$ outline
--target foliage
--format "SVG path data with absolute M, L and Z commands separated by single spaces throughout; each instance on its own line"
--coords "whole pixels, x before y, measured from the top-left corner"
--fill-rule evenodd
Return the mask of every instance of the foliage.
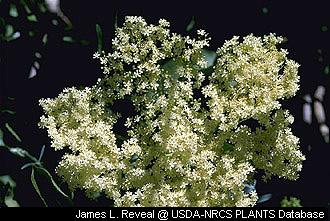
M 0 176 L 0 207 L 6 206 L 7 207 L 19 207 L 18 201 L 14 200 L 14 190 L 16 186 L 16 184 L 14 180 L 11 177 L 7 175 L 2 175 L 4 176 Z
M 281 207 L 302 207 L 300 200 L 301 199 L 299 199 L 295 197 L 287 197 L 283 198 L 280 204 L 281 204 Z
M 142 17 L 126 17 L 124 25 L 116 30 L 116 37 L 112 40 L 112 53 L 98 52 L 93 57 L 100 60 L 105 76 L 92 87 L 79 90 L 75 88 L 67 88 L 56 98 L 39 100 L 46 114 L 41 117 L 40 126 L 47 129 L 49 135 L 52 139 L 52 146 L 57 150 L 64 149 L 68 150 L 57 167 L 57 172 L 69 185 L 72 190 L 79 188 L 85 189 L 88 196 L 92 197 L 96 193 L 103 192 L 114 201 L 116 206 L 253 206 L 257 201 L 256 191 L 245 192 L 246 184 L 251 183 L 257 169 L 263 171 L 265 180 L 274 175 L 292 180 L 297 179 L 305 158 L 299 150 L 299 139 L 293 135 L 289 126 L 294 120 L 288 111 L 282 109 L 279 100 L 293 96 L 298 89 L 298 64 L 287 58 L 288 51 L 277 47 L 284 39 L 273 34 L 262 37 L 246 36 L 241 43 L 238 36 L 228 41 L 214 53 L 205 53 L 210 39 L 204 30 L 197 30 L 197 38 L 186 37 L 170 32 L 168 22 L 162 18 L 157 25 L 148 25 Z M 254 128 L 248 123 L 253 120 L 258 122 L 258 127 Z M 121 102 L 126 105 L 121 108 L 115 108 Z
M 37 193 L 46 207 L 47 205 L 46 201 L 42 195 L 35 178 L 35 171 L 37 171 L 39 175 L 41 175 L 49 180 L 55 190 L 62 195 L 63 198 L 71 203 L 71 198 L 61 190 L 61 189 L 57 184 L 51 174 L 43 165 L 42 161 L 41 161 L 44 154 L 45 146 L 42 147 L 39 157 L 37 158 L 30 154 L 25 148 L 19 147 L 16 144 L 21 144 L 22 142 L 21 138 L 16 132 L 10 125 L 9 123 L 5 123 L 5 126 L 2 130 L 0 127 L 0 148 L 8 151 L 12 154 L 26 161 L 26 163 L 20 168 L 23 170 L 27 168 L 31 168 L 31 182 Z M 20 205 L 14 200 L 14 189 L 16 185 L 15 181 L 8 175 L 3 175 L 5 176 L 0 176 L 0 206 L 16 207 Z M 4 139 L 4 132 L 8 133 L 16 140 L 15 144 L 7 144 Z M 15 112 L 6 109 L 1 111 L 2 114 L 7 113 L 14 114 Z
M 32 78 L 36 76 L 41 66 L 40 64 L 44 53 L 47 49 L 47 45 L 53 30 L 57 30 L 57 32 L 61 34 L 62 41 L 68 43 L 77 43 L 82 45 L 86 45 L 90 43 L 88 40 L 74 36 L 73 26 L 70 20 L 61 10 L 59 0 L 54 1 L 50 0 L 21 0 L 17 1 L 5 1 L 0 3 L 0 10 L 1 14 L 0 19 L 0 42 L 11 42 L 22 37 L 31 41 L 40 42 L 35 45 L 33 60 L 30 67 L 28 78 Z

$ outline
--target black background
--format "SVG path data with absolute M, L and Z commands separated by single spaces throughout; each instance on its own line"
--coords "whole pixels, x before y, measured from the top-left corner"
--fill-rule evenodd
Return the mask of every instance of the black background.
M 330 26 L 330 9 L 328 5 L 329 1 L 273 1 L 269 0 L 247 1 L 155 1 L 151 2 L 141 1 L 62 1 L 61 8 L 73 23 L 72 36 L 77 39 L 81 38 L 89 40 L 90 44 L 85 46 L 78 43 L 70 44 L 62 41 L 62 37 L 68 32 L 51 24 L 50 19 L 38 22 L 39 33 L 48 33 L 49 42 L 43 47 L 41 41 L 42 35 L 31 38 L 23 36 L 16 40 L 7 43 L 1 42 L 0 99 L 0 105 L 12 108 L 17 112 L 15 116 L 5 116 L 0 119 L 2 128 L 5 121 L 10 121 L 23 140 L 23 146 L 37 156 L 42 145 L 47 146 L 44 158 L 45 166 L 53 172 L 61 156 L 62 152 L 55 152 L 50 147 L 50 142 L 45 131 L 38 128 L 37 123 L 42 113 L 37 100 L 46 97 L 54 97 L 60 93 L 64 87 L 77 86 L 90 86 L 94 84 L 97 78 L 102 76 L 98 62 L 92 59 L 92 54 L 96 51 L 97 43 L 95 29 L 95 23 L 100 24 L 104 33 L 105 50 L 110 50 L 114 31 L 114 19 L 117 14 L 119 26 L 126 15 L 141 15 L 150 23 L 156 23 L 161 17 L 170 21 L 172 31 L 187 35 L 185 28 L 194 15 L 196 22 L 196 28 L 205 29 L 212 37 L 211 48 L 215 49 L 221 46 L 226 39 L 230 39 L 234 35 L 243 36 L 252 33 L 256 35 L 263 35 L 271 32 L 287 37 L 288 41 L 282 47 L 289 49 L 289 57 L 295 60 L 300 64 L 301 88 L 297 96 L 282 104 L 296 116 L 293 126 L 294 133 L 301 138 L 301 147 L 307 159 L 304 163 L 300 179 L 296 182 L 291 182 L 276 178 L 265 184 L 260 180 L 257 184 L 258 194 L 273 193 L 273 199 L 259 206 L 278 206 L 283 196 L 295 196 L 301 199 L 303 206 L 327 206 L 330 201 L 329 181 L 330 173 L 330 146 L 324 142 L 318 131 L 318 126 L 313 118 L 312 126 L 305 124 L 302 120 L 302 106 L 304 102 L 302 96 L 308 93 L 312 94 L 318 85 L 323 85 L 329 90 L 329 76 L 323 73 L 324 66 L 330 63 L 329 55 L 330 51 L 330 36 L 329 31 L 321 31 L 321 25 Z M 22 206 L 38 206 L 42 205 L 30 182 L 30 170 L 19 170 L 24 161 L 0 149 L 0 175 L 9 174 L 17 181 L 16 198 Z M 102 198 L 97 201 L 88 201 L 79 190 L 73 203 L 78 206 L 109 205 L 109 201 Z M 36 77 L 28 80 L 28 75 L 31 65 L 35 59 L 34 55 L 35 51 L 40 51 L 44 57 L 40 60 L 41 66 Z M 51 205 L 57 206 L 56 200 L 60 198 L 43 179 L 39 179 L 43 191 L 47 194 L 46 199 L 51 199 Z M 327 115 L 330 99 L 326 92 L 324 103 Z M 323 61 L 319 62 L 318 48 L 322 50 Z M 29 28 L 28 24 L 21 24 L 21 31 L 25 31 Z M 312 147 L 311 151 L 306 150 L 309 143 Z M 268 13 L 263 13 L 263 8 L 267 8 Z M 5 98 L 14 97 L 14 102 Z

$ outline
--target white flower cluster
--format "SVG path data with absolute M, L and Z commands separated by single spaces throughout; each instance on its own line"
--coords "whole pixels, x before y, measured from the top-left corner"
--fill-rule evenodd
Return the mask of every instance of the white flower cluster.
M 257 115 L 264 114 L 281 107 L 279 100 L 285 98 L 295 95 L 298 88 L 299 77 L 297 74 L 299 65 L 295 62 L 286 58 L 287 52 L 285 49 L 277 50 L 276 45 L 284 40 L 280 37 L 276 37 L 273 33 L 262 38 L 249 35 L 243 38 L 243 42 L 241 44 L 238 37 L 234 37 L 230 40 L 225 42 L 223 46 L 217 50 L 218 58 L 214 72 L 210 78 L 210 84 L 202 90 L 206 98 L 210 98 L 209 103 L 211 118 L 219 121 L 222 130 L 230 130 L 236 127 L 242 121 L 251 118 L 257 118 Z
M 116 29 L 116 37 L 112 40 L 113 49 L 111 53 L 95 53 L 94 58 L 99 59 L 105 75 L 95 86 L 80 91 L 74 88 L 66 89 L 55 99 L 42 99 L 40 103 L 45 113 L 40 122 L 41 127 L 47 128 L 53 147 L 57 149 L 67 148 L 67 152 L 58 166 L 57 171 L 69 185 L 71 189 L 82 188 L 92 198 L 96 193 L 103 192 L 114 201 L 116 206 L 254 206 L 257 200 L 256 191 L 244 192 L 245 184 L 252 182 L 255 170 L 265 171 L 265 178 L 275 175 L 290 179 L 297 179 L 304 157 L 299 150 L 299 140 L 292 133 L 289 127 L 294 118 L 286 111 L 282 110 L 279 100 L 293 96 L 298 89 L 299 78 L 297 74 L 298 65 L 293 61 L 286 58 L 287 52 L 276 47 L 283 39 L 272 34 L 261 38 L 250 35 L 244 38 L 242 44 L 236 36 L 218 49 L 216 64 L 210 68 L 204 53 L 210 39 L 204 30 L 198 30 L 196 39 L 169 32 L 169 23 L 162 18 L 157 25 L 148 25 L 142 17 L 126 17 L 123 27 Z M 114 132 L 114 126 L 122 116 L 110 108 L 119 100 L 130 101 L 134 106 L 134 114 L 124 119 L 126 130 Z M 247 121 L 252 119 L 256 120 L 259 125 L 256 129 L 252 128 Z

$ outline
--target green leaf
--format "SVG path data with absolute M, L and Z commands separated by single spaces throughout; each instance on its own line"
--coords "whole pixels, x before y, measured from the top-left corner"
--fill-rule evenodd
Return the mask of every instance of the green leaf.
M 12 36 L 14 32 L 14 30 L 13 26 L 8 24 L 7 26 L 6 24 L 6 28 L 4 29 L 6 29 L 5 34 L 6 37 L 8 38 Z
M 43 58 L 42 57 L 42 56 L 39 52 L 35 52 L 35 57 L 39 59 Z
M 103 35 L 102 30 L 99 24 L 96 24 L 96 28 L 97 40 L 97 48 L 98 52 L 101 52 L 103 47 Z
M 94 200 L 97 200 L 97 198 L 101 197 L 101 193 L 97 192 L 95 192 L 91 194 L 90 193 L 89 197 Z
M 27 151 L 21 148 L 17 147 L 15 148 L 9 148 L 9 151 L 15 155 L 20 157 L 24 157 L 23 158 L 27 156 Z
M 11 41 L 16 39 L 20 37 L 20 35 L 21 37 L 20 32 L 16 32 L 10 37 L 9 37 L 8 41 Z
M 267 14 L 269 11 L 267 7 L 263 7 L 262 9 L 262 13 L 265 14 Z
M 56 183 L 52 176 L 45 168 L 41 167 L 35 167 L 39 170 L 51 181 L 54 187 L 60 194 L 69 199 L 71 198 L 61 190 L 61 189 Z
M 38 21 L 37 17 L 33 14 L 32 15 L 28 15 L 27 17 L 28 21 L 33 22 L 37 22 Z
M 32 163 L 27 163 L 22 166 L 21 169 L 22 170 L 23 170 L 31 166 L 39 165 L 39 164 L 35 162 L 30 162 Z
M 231 87 L 235 87 L 238 83 L 237 81 L 233 79 L 233 80 L 230 81 L 229 84 Z
M 259 198 L 257 202 L 258 203 L 262 203 L 268 201 L 272 196 L 272 194 L 265 194 L 260 197 Z
M 0 183 L 5 184 L 3 185 L 8 185 L 13 188 L 17 187 L 16 186 L 16 182 L 8 175 L 2 175 L 4 176 L 0 176 Z
M 203 53 L 202 51 L 204 57 L 207 62 L 207 67 L 205 68 L 208 68 L 214 65 L 217 56 L 215 52 L 213 51 L 203 49 Z
M 35 36 L 35 32 L 33 31 L 29 31 L 28 33 L 29 37 L 31 37 Z
M 114 29 L 116 30 L 118 26 L 118 12 L 116 11 L 114 19 Z
M 35 67 L 33 66 L 31 66 L 30 71 L 28 77 L 30 79 L 36 76 L 37 75 L 37 71 Z
M 139 155 L 135 154 L 131 157 L 130 162 L 131 167 L 135 168 L 136 164 L 137 159 L 138 161 L 138 156 Z
M 44 144 L 41 149 L 40 154 L 38 160 L 40 162 L 44 154 L 45 146 Z
M 173 79 L 177 80 L 179 76 L 177 72 L 177 71 L 179 67 L 179 66 L 176 61 L 172 60 L 170 60 L 167 62 L 163 65 L 162 64 L 162 69 L 164 70 L 173 77 Z
M 18 12 L 16 6 L 14 4 L 10 4 L 9 15 L 13 17 L 17 17 L 18 16 Z
M 34 168 L 32 168 L 31 177 L 31 182 L 38 195 L 46 207 L 48 207 L 48 206 L 40 191 L 40 190 L 35 179 L 34 170 Z
M 40 65 L 38 61 L 34 61 L 33 66 L 37 69 L 41 68 L 40 67 Z
M 46 45 L 48 41 L 48 34 L 44 34 L 42 40 L 43 44 Z
M 281 200 L 280 204 L 282 208 L 283 207 L 302 207 L 301 202 L 301 200 L 295 197 L 290 197 L 289 200 L 287 196 L 285 196 L 285 198 Z
M 47 11 L 47 10 L 43 3 L 39 3 L 38 5 L 41 12 L 44 13 Z
M 3 132 L 0 127 L 0 146 L 5 146 L 5 144 L 3 138 Z
M 7 113 L 13 115 L 16 113 L 16 112 L 9 110 L 6 109 L 1 111 L 3 113 Z
M 25 151 L 26 153 L 25 154 L 28 158 L 34 162 L 37 162 L 35 163 L 39 164 L 39 161 L 27 151 Z
M 80 44 L 85 45 L 83 46 L 89 45 L 89 41 L 82 39 L 84 40 L 80 40 Z
M 195 19 L 193 16 L 191 20 L 189 23 L 186 28 L 187 33 L 188 32 L 192 31 L 193 27 L 194 29 L 195 23 Z
M 58 25 L 58 23 L 57 19 L 53 19 L 52 22 L 53 25 L 56 26 Z
M 70 196 L 71 198 L 69 199 L 73 200 L 75 195 L 73 194 L 75 194 L 74 191 L 72 191 Z
M 5 186 L 5 192 L 0 194 L 4 197 L 2 201 L 0 201 L 0 202 L 4 203 L 7 207 L 19 207 L 18 201 L 14 200 L 14 188 L 16 187 L 16 183 L 10 176 L 6 175 L 2 176 L 0 176 L 0 188 L 2 183 L 3 186 Z
M 26 157 L 33 161 L 34 162 L 38 164 L 39 164 L 39 161 L 27 151 L 21 148 L 17 147 L 13 148 L 15 147 L 11 148 L 8 148 L 10 152 L 17 156 L 25 158 Z
M 17 201 L 13 199 L 13 196 L 9 195 L 11 196 L 6 196 L 4 201 L 5 201 L 6 206 L 9 207 L 20 207 L 20 206 Z
M 28 5 L 25 0 L 21 0 L 20 2 L 24 7 L 25 10 L 28 15 L 29 13 L 30 15 L 31 11 Z
M 64 42 L 73 43 L 74 41 L 72 37 L 70 36 L 64 36 L 62 39 Z
M 229 143 L 225 142 L 223 146 L 223 150 L 225 151 L 229 151 L 233 150 L 234 147 L 235 146 Z
M 7 129 L 16 139 L 17 140 L 20 142 L 22 142 L 21 139 L 13 129 L 7 122 L 5 125 L 5 126 Z
M 330 69 L 329 65 L 326 65 L 324 69 L 324 73 L 328 75 L 330 73 Z
M 1 16 L 0 18 L 0 27 L 2 30 L 5 26 L 5 21 Z
M 322 26 L 321 27 L 321 31 L 323 32 L 327 32 L 328 30 L 328 26 L 324 25 Z

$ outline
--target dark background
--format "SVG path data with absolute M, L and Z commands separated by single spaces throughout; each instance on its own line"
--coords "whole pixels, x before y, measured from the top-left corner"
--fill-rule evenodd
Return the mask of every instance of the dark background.
M 289 50 L 289 57 L 300 64 L 301 88 L 296 97 L 284 102 L 283 105 L 290 110 L 295 117 L 293 128 L 294 133 L 301 138 L 301 148 L 307 158 L 303 165 L 303 170 L 298 181 L 292 182 L 275 178 L 266 184 L 258 179 L 257 188 L 258 195 L 272 192 L 273 198 L 259 206 L 279 206 L 280 200 L 285 196 L 295 196 L 300 198 L 303 206 L 328 206 L 330 201 L 329 181 L 330 173 L 330 146 L 324 142 L 319 132 L 315 117 L 311 126 L 302 121 L 303 94 L 313 94 L 318 85 L 322 85 L 329 89 L 329 75 L 324 74 L 324 67 L 330 63 L 329 55 L 330 51 L 330 35 L 328 30 L 321 30 L 322 26 L 330 27 L 330 13 L 327 1 L 273 1 L 269 0 L 247 1 L 155 1 L 151 2 L 139 1 L 61 1 L 61 8 L 74 25 L 72 30 L 65 30 L 64 25 L 53 26 L 50 21 L 57 16 L 49 14 L 31 26 L 27 21 L 21 21 L 18 25 L 22 34 L 31 28 L 35 28 L 39 31 L 34 38 L 23 35 L 12 42 L 1 42 L 0 98 L 0 105 L 15 110 L 17 115 L 5 115 L 0 118 L 1 128 L 8 120 L 23 140 L 23 146 L 37 156 L 42 145 L 46 145 L 44 160 L 45 165 L 53 173 L 62 153 L 53 151 L 45 130 L 38 129 L 37 124 L 42 113 L 38 103 L 39 98 L 56 97 L 65 87 L 76 86 L 91 86 L 102 74 L 97 61 L 92 59 L 92 55 L 97 49 L 97 42 L 95 24 L 99 23 L 103 31 L 105 50 L 110 50 L 114 31 L 114 21 L 117 14 L 119 26 L 126 15 L 141 15 L 150 23 L 156 23 L 161 17 L 171 22 L 171 31 L 187 35 L 186 28 L 193 15 L 196 22 L 195 28 L 205 29 L 212 37 L 211 48 L 215 50 L 234 35 L 244 36 L 248 34 L 263 35 L 272 32 L 286 37 L 289 41 L 281 46 Z M 24 161 L 0 149 L 0 175 L 9 174 L 17 181 L 16 198 L 22 206 L 38 206 L 42 205 L 30 182 L 30 171 L 20 169 Z M 74 201 L 75 206 L 109 205 L 109 201 L 103 198 L 96 201 L 87 200 L 79 190 Z M 52 200 L 51 205 L 56 206 L 59 197 L 42 178 L 37 180 L 41 183 L 41 189 L 47 194 L 44 198 Z M 34 78 L 28 78 L 30 68 L 35 59 L 35 51 L 41 52 L 40 69 Z M 75 39 L 85 39 L 90 43 L 84 46 L 77 41 L 72 43 L 63 42 L 62 37 L 69 34 Z M 327 115 L 330 99 L 326 90 L 324 104 Z M 48 33 L 48 42 L 44 47 L 41 40 L 44 33 Z M 7 100 L 11 96 L 16 100 Z M 311 150 L 306 149 L 311 144 Z

